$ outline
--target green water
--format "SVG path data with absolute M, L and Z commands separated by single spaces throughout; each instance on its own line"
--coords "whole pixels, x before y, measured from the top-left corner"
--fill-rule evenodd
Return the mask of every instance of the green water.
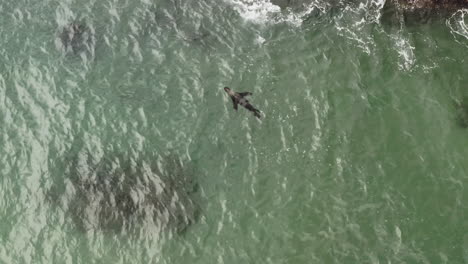
M 468 263 L 467 160 L 468 130 L 460 126 L 457 102 L 466 98 L 468 43 L 463 12 L 437 21 L 409 26 L 380 21 L 381 3 L 368 1 L 332 8 L 319 1 L 300 11 L 262 11 L 251 6 L 272 7 L 265 1 L 150 1 L 35 1 L 19 0 L 0 3 L 0 183 L 0 263 L 461 263 Z M 69 216 L 72 209 L 59 206 L 48 198 L 53 186 L 67 181 L 70 176 L 61 165 L 66 158 L 80 151 L 105 158 L 116 152 L 131 156 L 172 153 L 189 164 L 199 186 L 198 200 L 201 216 L 182 233 L 174 233 L 143 222 L 131 232 L 115 232 L 98 229 L 82 231 Z M 75 20 L 84 20 L 94 33 L 96 42 L 77 54 L 61 50 L 59 35 L 63 27 Z M 244 109 L 235 110 L 223 89 L 254 92 L 249 101 L 263 112 L 260 121 Z

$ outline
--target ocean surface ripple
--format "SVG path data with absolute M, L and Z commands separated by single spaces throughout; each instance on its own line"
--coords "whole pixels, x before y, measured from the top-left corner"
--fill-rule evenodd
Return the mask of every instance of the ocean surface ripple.
M 468 43 L 467 9 L 420 23 L 409 23 L 402 17 L 390 15 L 385 0 L 248 0 L 200 1 L 160 0 L 50 1 L 8 0 L 0 3 L 0 131 L 0 263 L 451 263 L 468 263 L 467 167 L 468 121 L 467 65 Z M 244 109 L 234 110 L 222 87 L 254 93 L 248 100 L 263 112 L 260 121 Z

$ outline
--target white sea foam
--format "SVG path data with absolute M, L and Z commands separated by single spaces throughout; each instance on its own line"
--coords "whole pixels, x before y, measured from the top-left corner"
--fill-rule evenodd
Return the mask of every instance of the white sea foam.
M 366 53 L 370 55 L 375 45 L 372 35 L 368 33 L 373 29 L 372 25 L 380 23 L 380 19 L 385 0 L 368 0 L 365 2 L 361 2 L 360 4 L 356 5 L 349 4 L 345 6 L 335 18 L 335 26 L 338 30 L 339 34 L 355 43 L 356 46 L 360 48 Z
M 261 37 L 262 36 L 257 36 L 256 41 L 255 39 L 255 43 L 260 45 L 264 43 L 266 41 L 265 38 Z
M 456 12 L 448 19 L 447 18 L 446 24 L 450 29 L 450 30 L 456 41 L 467 46 L 468 46 L 466 40 L 468 40 L 468 26 L 466 22 L 465 17 L 468 13 L 468 9 L 463 9 Z
M 244 19 L 254 22 L 260 23 L 264 23 L 270 21 L 274 16 L 276 14 L 280 13 L 281 11 L 280 7 L 271 3 L 269 0 L 228 0 L 234 7 Z
M 316 9 L 323 11 L 327 5 L 326 3 L 313 2 L 304 4 L 299 8 L 292 9 L 290 7 L 282 9 L 268 0 L 227 0 L 243 18 L 254 23 L 288 23 L 299 27 L 304 19 L 302 18 Z
M 414 65 L 416 61 L 416 58 L 413 51 L 416 47 L 412 46 L 409 40 L 403 36 L 399 36 L 395 38 L 396 44 L 396 48 L 399 55 L 400 60 L 399 65 L 400 69 L 409 71 L 410 70 L 411 70 Z

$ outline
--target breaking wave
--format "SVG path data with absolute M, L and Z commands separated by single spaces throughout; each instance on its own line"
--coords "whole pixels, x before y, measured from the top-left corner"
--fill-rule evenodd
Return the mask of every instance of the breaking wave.
M 374 55 L 380 47 L 376 39 L 380 38 L 390 42 L 397 59 L 396 63 L 401 71 L 411 71 L 415 66 L 425 68 L 435 65 L 416 65 L 417 60 L 412 35 L 408 30 L 402 13 L 397 10 L 386 0 L 364 0 L 358 1 L 338 0 L 334 1 L 314 0 L 290 1 L 284 0 L 226 0 L 239 14 L 242 18 L 251 23 L 267 25 L 285 24 L 296 27 L 315 25 L 324 21 L 335 29 L 335 33 L 368 55 Z M 468 47 L 468 25 L 465 18 L 468 10 L 461 10 L 446 18 L 446 24 L 456 41 Z M 389 21 L 385 16 L 387 12 L 393 12 Z M 422 21 L 423 26 L 426 21 Z
M 324 13 L 329 5 L 327 2 L 311 1 L 302 1 L 301 3 L 291 4 L 290 1 L 284 1 L 282 5 L 281 0 L 272 2 L 268 0 L 227 0 L 239 13 L 243 18 L 254 23 L 288 23 L 296 26 L 300 26 L 305 18 L 310 14 L 314 12 Z

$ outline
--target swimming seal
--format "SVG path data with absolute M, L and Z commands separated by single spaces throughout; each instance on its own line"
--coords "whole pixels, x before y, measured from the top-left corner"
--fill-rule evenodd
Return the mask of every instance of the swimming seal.
M 228 87 L 224 87 L 224 89 L 228 94 L 232 100 L 234 109 L 237 111 L 238 107 L 239 104 L 247 109 L 253 113 L 255 117 L 259 118 L 261 117 L 260 112 L 260 111 L 250 104 L 248 100 L 245 97 L 253 94 L 250 92 L 244 92 L 238 93 L 233 91 Z

